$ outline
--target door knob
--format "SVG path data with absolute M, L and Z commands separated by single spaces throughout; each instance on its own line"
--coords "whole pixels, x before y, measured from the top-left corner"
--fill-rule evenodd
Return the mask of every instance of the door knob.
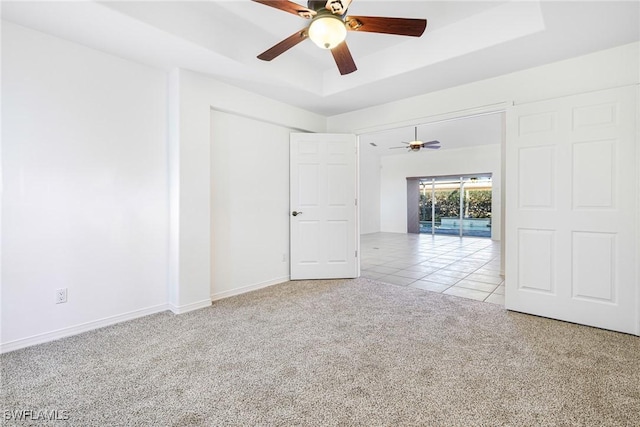
M 293 216 L 296 216 L 302 214 L 302 212 L 294 211 L 292 213 Z

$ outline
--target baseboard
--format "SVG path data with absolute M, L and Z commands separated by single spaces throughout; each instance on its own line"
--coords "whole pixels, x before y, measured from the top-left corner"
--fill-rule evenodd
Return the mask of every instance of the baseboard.
M 211 299 L 207 299 L 199 301 L 193 303 L 177 306 L 173 304 L 169 304 L 168 307 L 174 314 L 181 314 L 211 306 Z
M 45 333 L 0 344 L 0 353 L 5 353 L 32 346 L 79 334 L 126 321 L 146 316 L 168 310 L 170 307 L 166 304 L 161 304 L 142 309 L 89 322 Z
M 279 278 L 278 278 L 256 284 L 246 286 L 230 290 L 212 294 L 211 297 L 211 301 L 221 300 L 222 299 L 264 288 L 278 284 L 286 282 L 290 280 L 290 276 L 284 276 Z

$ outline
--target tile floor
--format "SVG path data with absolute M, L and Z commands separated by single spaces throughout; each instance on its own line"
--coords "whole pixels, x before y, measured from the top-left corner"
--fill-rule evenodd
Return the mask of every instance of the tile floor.
M 500 243 L 484 238 L 445 236 L 438 235 L 389 233 L 373 233 L 361 236 L 361 276 L 387 283 L 404 286 L 409 286 L 429 291 L 498 304 L 504 304 L 504 281 L 500 274 Z

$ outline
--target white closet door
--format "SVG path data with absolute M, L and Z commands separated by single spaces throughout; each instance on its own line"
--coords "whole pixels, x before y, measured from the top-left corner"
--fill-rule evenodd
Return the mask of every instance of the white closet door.
M 636 87 L 625 87 L 516 106 L 509 110 L 507 116 L 506 177 L 506 308 L 512 310 L 639 335 L 638 304 L 638 165 L 636 135 Z

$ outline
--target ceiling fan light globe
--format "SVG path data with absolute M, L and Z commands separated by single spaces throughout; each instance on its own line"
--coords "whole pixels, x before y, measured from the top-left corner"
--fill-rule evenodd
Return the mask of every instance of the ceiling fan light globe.
M 317 46 L 323 49 L 333 49 L 345 40 L 347 32 L 345 24 L 339 17 L 332 15 L 320 15 L 313 20 L 308 29 L 308 36 Z

